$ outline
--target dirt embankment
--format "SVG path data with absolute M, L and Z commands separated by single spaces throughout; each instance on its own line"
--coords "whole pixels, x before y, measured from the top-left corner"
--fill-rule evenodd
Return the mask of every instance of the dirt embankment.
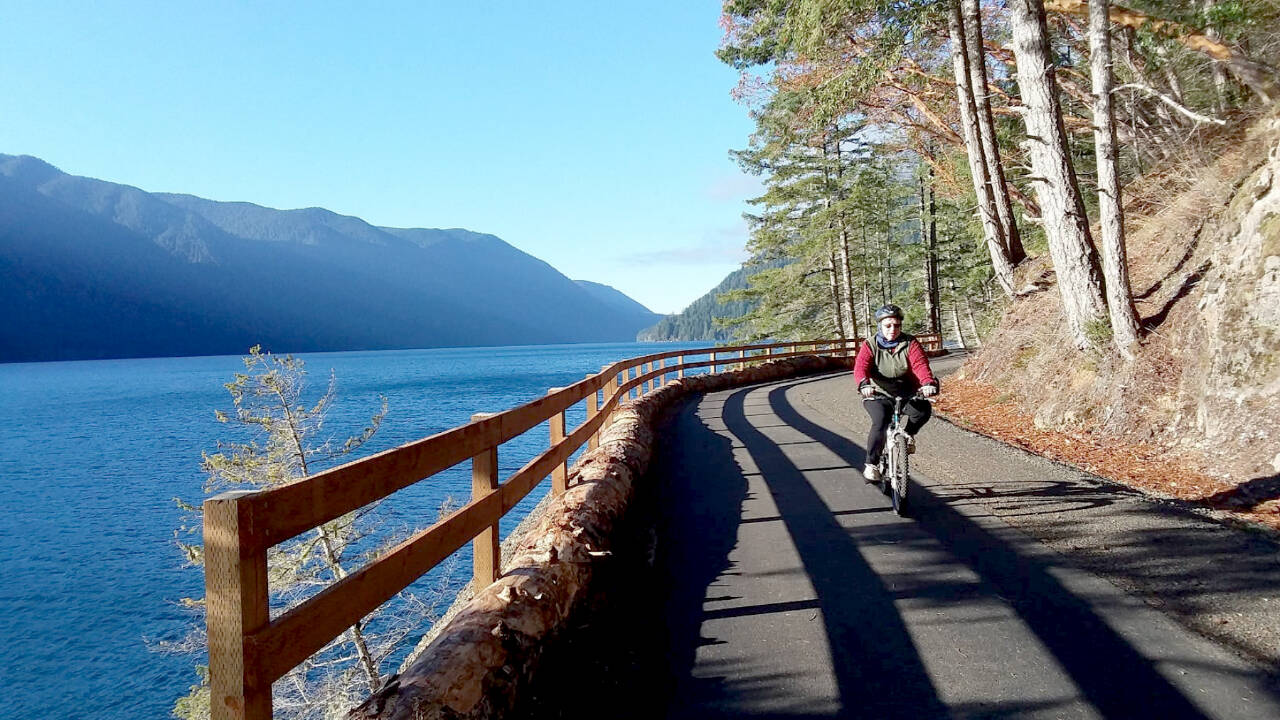
M 1019 271 L 1029 292 L 1009 304 L 998 328 L 949 384 L 939 409 L 966 427 L 1158 495 L 1186 500 L 1280 528 L 1280 291 L 1280 117 L 1272 116 L 1233 136 L 1223 136 L 1212 146 L 1127 190 L 1127 229 L 1131 280 L 1144 333 L 1134 361 L 1126 362 L 1107 350 L 1083 354 L 1073 349 L 1060 321 L 1060 302 L 1047 256 L 1028 261 Z

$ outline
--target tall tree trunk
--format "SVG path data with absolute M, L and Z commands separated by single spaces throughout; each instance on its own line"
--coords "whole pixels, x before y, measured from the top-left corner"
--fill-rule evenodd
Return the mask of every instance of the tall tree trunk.
M 983 343 L 977 329 L 971 298 L 967 294 L 965 297 L 965 316 L 969 326 L 972 342 L 976 347 L 981 347 Z
M 836 195 L 841 204 L 838 211 L 839 231 L 838 255 L 840 263 L 840 275 L 845 291 L 845 301 L 844 308 L 851 334 L 857 335 L 856 322 L 857 317 L 853 293 L 853 280 L 851 275 L 848 230 L 848 221 L 843 204 L 846 198 L 844 180 L 843 152 L 841 145 L 839 123 L 834 123 L 833 130 L 836 160 Z
M 1136 172 L 1140 175 L 1145 174 L 1138 130 L 1138 113 L 1132 91 L 1125 95 L 1129 124 L 1130 148 L 1133 156 Z M 1121 47 L 1128 67 L 1134 67 L 1136 63 L 1133 47 L 1135 40 L 1135 31 L 1131 28 L 1122 28 L 1120 35 L 1122 42 Z
M 1185 105 L 1185 99 L 1183 94 L 1182 85 L 1166 46 L 1161 46 L 1156 47 L 1156 53 L 1160 60 L 1162 70 L 1172 98 L 1180 104 Z M 1093 14 L 1091 6 L 1090 20 L 1092 33 Z
M 836 266 L 836 257 L 834 251 L 828 250 L 828 262 L 830 282 L 830 290 L 832 298 L 832 304 L 838 336 L 842 339 L 849 339 L 844 318 L 843 309 L 845 304 Z
M 941 285 L 940 280 L 937 229 L 938 231 L 936 195 L 933 177 L 933 169 L 930 167 L 929 194 L 929 215 L 930 219 L 929 232 L 929 254 L 932 260 L 931 265 L 931 278 L 933 314 L 931 322 L 935 328 L 935 332 L 942 333 L 941 310 Z
M 991 180 L 977 122 L 977 110 L 968 63 L 967 41 L 960 4 L 961 0 L 951 0 L 949 32 L 952 45 L 951 54 L 963 135 L 984 234 L 996 279 L 1007 296 L 1014 297 L 1012 263 L 1008 254 L 1008 247 L 991 192 Z
M 1026 109 L 1023 115 L 1028 135 L 1027 144 L 1044 225 L 1069 331 L 1074 342 L 1081 350 L 1091 346 L 1090 332 L 1094 324 L 1107 321 L 1096 252 L 1091 241 L 1088 223 L 1070 156 L 1048 45 L 1048 37 L 1042 0 L 1009 0 L 1012 39 L 1022 99 Z
M 1108 311 L 1116 347 L 1125 358 L 1133 359 L 1132 345 L 1137 341 L 1138 322 L 1130 288 L 1126 254 L 1123 209 L 1117 162 L 1116 138 L 1112 100 L 1112 58 L 1108 16 L 1109 0 L 1090 0 L 1090 21 L 1089 25 L 1090 59 L 1094 103 L 1095 151 L 1098 176 L 1099 220 L 1102 245 L 1102 261 Z
M 844 289 L 844 302 L 842 309 L 846 316 L 850 331 L 853 335 L 857 336 L 857 318 L 856 305 L 853 297 L 854 287 L 850 264 L 850 258 L 848 236 L 847 229 L 843 226 L 844 220 L 842 216 L 841 221 L 842 225 L 839 235 L 838 251 L 837 256 L 839 263 L 840 278 Z
M 883 302 L 887 303 L 892 301 L 894 294 L 894 290 L 892 256 L 890 252 L 892 244 L 891 228 L 886 224 L 882 255 L 883 261 Z
M 921 242 L 924 248 L 923 263 L 925 320 L 925 331 L 929 333 L 940 333 L 940 325 L 938 295 L 936 225 L 934 215 L 935 209 L 932 184 L 932 168 L 930 168 L 928 182 L 922 172 L 919 183 L 920 187 L 919 204 Z M 926 205 L 926 194 L 929 200 Z
M 871 280 L 868 276 L 867 267 L 868 247 L 866 237 L 866 227 L 865 222 L 862 227 L 862 248 L 863 270 L 862 295 L 865 325 L 867 332 L 866 337 L 870 338 L 876 333 L 876 324 L 874 320 L 874 312 L 870 295 L 870 288 Z
M 1215 110 L 1220 115 L 1225 113 L 1230 103 L 1229 93 L 1230 93 L 1227 74 L 1221 62 L 1215 59 L 1211 64 L 1211 70 L 1215 91 L 1215 100 L 1214 104 Z M 1205 35 L 1212 41 L 1218 41 L 1219 37 L 1216 27 L 1210 24 L 1206 27 Z M 1207 16 L 1216 4 L 1216 0 L 1203 0 L 1203 8 Z
M 987 165 L 991 196 L 1004 236 L 1006 251 L 1011 265 L 1018 265 L 1026 256 L 1013 211 L 1011 199 L 995 132 L 993 116 L 987 82 L 986 63 L 981 16 L 977 0 L 962 0 L 963 27 L 970 81 L 976 108 L 976 117 L 984 159 Z
M 955 335 L 961 349 L 967 349 L 968 345 L 962 328 L 958 311 L 958 303 L 957 292 L 954 280 L 948 277 L 948 288 L 950 292 L 950 315 L 953 325 Z

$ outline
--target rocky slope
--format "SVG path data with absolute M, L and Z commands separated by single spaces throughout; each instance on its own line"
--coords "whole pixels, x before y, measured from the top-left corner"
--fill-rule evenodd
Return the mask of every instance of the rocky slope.
M 1132 282 L 1145 335 L 1134 362 L 1126 363 L 1107 351 L 1083 355 L 1074 351 L 1059 324 L 1059 299 L 1048 257 L 1033 259 L 1021 268 L 1023 282 L 1037 289 L 1009 304 L 999 326 L 961 372 L 946 410 L 974 427 L 1162 494 L 1280 520 L 1280 314 L 1280 116 L 1273 115 L 1234 135 L 1217 138 L 1215 144 L 1126 190 Z

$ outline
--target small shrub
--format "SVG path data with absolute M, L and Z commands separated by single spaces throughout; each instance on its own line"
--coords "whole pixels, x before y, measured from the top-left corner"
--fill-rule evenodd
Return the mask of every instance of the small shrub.
M 1100 350 L 1108 347 L 1112 340 L 1113 332 L 1109 322 L 1106 318 L 1096 318 L 1087 322 L 1084 328 L 1084 332 L 1086 337 L 1094 349 Z
M 1023 369 L 1030 365 L 1031 361 L 1038 355 L 1038 350 L 1032 346 L 1028 346 L 1021 349 L 1015 356 L 1011 364 L 1012 369 L 1017 370 Z

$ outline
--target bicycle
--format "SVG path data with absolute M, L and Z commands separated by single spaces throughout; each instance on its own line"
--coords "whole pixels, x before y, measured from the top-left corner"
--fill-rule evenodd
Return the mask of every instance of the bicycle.
M 894 513 L 901 517 L 906 517 L 909 511 L 908 490 L 910 484 L 909 465 L 909 451 L 910 435 L 905 431 L 906 419 L 903 413 L 903 409 L 907 403 L 918 398 L 934 403 L 934 398 L 916 395 L 910 398 L 895 397 L 892 418 L 886 430 L 886 445 L 879 462 L 880 478 L 880 490 L 891 497 Z

